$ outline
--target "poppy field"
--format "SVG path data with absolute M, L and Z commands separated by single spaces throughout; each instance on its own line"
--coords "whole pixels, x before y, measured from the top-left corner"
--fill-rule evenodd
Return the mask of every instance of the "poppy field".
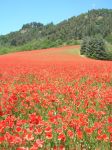
M 106 61 L 94 60 L 79 56 L 77 52 L 73 54 L 80 46 L 67 46 L 69 47 L 54 48 L 38 51 L 31 51 L 14 53 L 0 56 L 0 150 L 71 150 L 111 150 L 112 146 L 112 61 Z

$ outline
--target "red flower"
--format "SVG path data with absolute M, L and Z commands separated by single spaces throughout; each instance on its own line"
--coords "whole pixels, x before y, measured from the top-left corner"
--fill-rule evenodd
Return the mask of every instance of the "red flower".
M 80 139 L 84 138 L 83 137 L 82 131 L 78 130 L 76 133 L 77 137 Z
M 36 140 L 36 145 L 40 148 L 42 148 L 44 143 L 44 141 L 39 139 Z
M 26 134 L 24 138 L 28 141 L 30 141 L 34 140 L 34 138 L 32 134 Z
M 66 134 L 63 133 L 59 134 L 58 139 L 59 140 L 65 141 L 66 139 L 65 135 Z
M 101 134 L 103 135 L 98 135 L 97 138 L 97 140 L 101 140 L 102 141 L 103 140 L 107 142 L 109 139 L 106 134 Z
M 16 130 L 17 132 L 21 132 L 22 131 L 21 127 L 17 127 Z
M 4 137 L 0 137 L 0 144 L 6 139 Z
M 112 125 L 112 117 L 108 117 L 108 123 L 111 123 Z
M 42 120 L 41 116 L 37 116 L 36 113 L 31 114 L 29 115 L 30 121 L 30 123 L 37 124 L 38 125 Z
M 108 132 L 111 133 L 112 133 L 112 126 L 109 126 L 108 128 Z
M 45 128 L 45 132 L 52 132 L 52 128 L 50 126 Z
M 74 135 L 74 132 L 70 130 L 68 130 L 67 133 L 70 138 L 73 139 Z
M 34 133 L 37 135 L 40 135 L 41 134 L 43 130 L 41 128 L 37 128 L 39 129 L 36 129 Z
M 65 147 L 62 145 L 58 147 L 55 146 L 53 149 L 54 150 L 65 150 Z
M 50 132 L 46 132 L 46 139 L 52 139 L 53 137 L 52 133 Z
M 86 133 L 90 135 L 91 134 L 93 133 L 94 129 L 95 128 L 87 128 L 86 126 L 85 131 Z

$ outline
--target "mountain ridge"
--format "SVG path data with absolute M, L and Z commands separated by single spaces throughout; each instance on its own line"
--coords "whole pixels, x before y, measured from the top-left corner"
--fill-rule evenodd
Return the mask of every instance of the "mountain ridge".
M 33 22 L 25 24 L 22 27 L 19 31 L 12 32 L 6 35 L 4 35 L 0 36 L 0 47 L 14 48 L 17 49 L 15 48 L 21 49 L 19 50 L 26 49 L 35 49 L 42 48 L 55 47 L 60 45 L 79 44 L 79 41 L 86 36 L 92 36 L 98 34 L 100 34 L 103 38 L 107 39 L 111 39 L 107 37 L 109 37 L 112 36 L 112 27 L 111 29 L 112 23 L 112 9 L 91 9 L 93 10 L 89 10 L 87 13 L 83 13 L 77 16 L 74 16 L 57 24 L 53 24 L 52 22 L 46 25 L 43 24 L 38 22 Z M 19 47 L 21 47 L 22 48 L 17 48 Z

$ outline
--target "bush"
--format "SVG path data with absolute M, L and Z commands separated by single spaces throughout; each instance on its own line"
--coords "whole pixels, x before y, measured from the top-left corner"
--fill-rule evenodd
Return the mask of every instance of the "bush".
M 111 45 L 112 44 L 112 34 L 111 34 L 106 37 L 107 43 L 108 41 Z
M 73 40 L 69 40 L 65 43 L 68 45 L 80 45 L 80 40 L 75 40 L 71 39 Z
M 98 36 L 93 36 L 95 37 L 87 37 L 83 39 L 83 42 L 82 42 L 80 51 L 81 55 L 85 55 L 92 58 L 104 60 L 109 59 L 107 58 L 107 54 L 106 50 L 105 43 L 102 37 Z
M 89 37 L 85 37 L 84 39 L 83 37 L 83 40 L 81 44 L 80 54 L 83 55 L 87 55 L 88 47 L 89 41 Z

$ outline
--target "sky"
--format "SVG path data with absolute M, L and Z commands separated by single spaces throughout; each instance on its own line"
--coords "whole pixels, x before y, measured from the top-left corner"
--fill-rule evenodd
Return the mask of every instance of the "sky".
M 102 8 L 107 8 L 112 9 L 112 0 L 0 0 L 0 35 L 2 35 L 15 31 L 19 30 L 23 25 L 24 24 L 36 21 L 37 22 L 42 22 L 40 23 L 47 24 L 52 22 L 55 24 L 56 24 L 60 22 L 73 16 L 76 16 L 80 14 L 89 11 L 87 10 Z

